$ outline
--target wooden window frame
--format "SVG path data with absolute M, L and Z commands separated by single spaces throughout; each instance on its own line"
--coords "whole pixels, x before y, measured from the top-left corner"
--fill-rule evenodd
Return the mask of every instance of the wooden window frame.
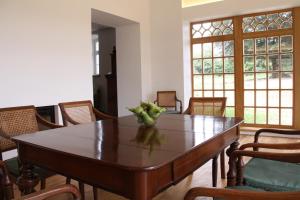
M 297 64 L 300 65 L 300 44 L 298 44 L 300 40 L 300 29 L 300 18 L 300 7 L 286 9 L 276 10 L 265 12 L 253 13 L 244 15 L 229 17 L 215 19 L 202 21 L 198 21 L 190 23 L 190 32 L 191 44 L 190 48 L 191 54 L 191 66 L 192 96 L 194 96 L 194 91 L 200 91 L 194 89 L 193 53 L 193 45 L 195 44 L 213 42 L 218 42 L 232 40 L 234 41 L 234 68 L 235 84 L 234 88 L 235 94 L 235 116 L 244 117 L 244 88 L 243 49 L 243 39 L 252 39 L 265 37 L 266 38 L 276 36 L 292 35 L 293 37 L 293 72 L 292 70 L 293 78 L 293 106 L 292 125 L 270 125 L 267 120 L 265 124 L 248 124 L 244 123 L 243 125 L 247 127 L 283 128 L 291 129 L 292 128 L 300 128 L 300 122 L 295 123 L 300 120 L 300 113 L 296 113 L 300 110 L 300 103 L 296 102 L 300 100 L 300 95 L 296 93 L 300 91 L 300 83 L 298 87 L 300 76 L 300 67 L 296 68 Z M 292 28 L 286 29 L 268 30 L 259 32 L 243 33 L 243 18 L 246 17 L 271 14 L 276 13 L 287 12 L 292 11 L 293 24 Z M 194 24 L 225 20 L 228 19 L 233 19 L 233 34 L 231 35 L 212 36 L 199 38 L 193 38 L 193 34 L 192 29 Z M 202 85 L 202 94 L 204 94 L 204 86 Z M 281 104 L 278 107 L 280 113 Z M 269 108 L 266 104 L 266 110 Z M 267 85 L 266 91 L 269 90 Z M 279 88 L 280 91 L 285 89 Z M 223 87 L 223 92 L 226 90 Z M 204 66 L 202 65 L 202 71 Z M 268 71 L 264 72 L 268 74 Z M 202 83 L 204 80 L 202 77 Z M 252 89 L 256 91 L 256 88 Z M 214 89 L 210 90 L 214 92 Z

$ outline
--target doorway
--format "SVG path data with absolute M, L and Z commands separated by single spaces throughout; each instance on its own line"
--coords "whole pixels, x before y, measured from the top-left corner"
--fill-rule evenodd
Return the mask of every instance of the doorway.
M 114 116 L 118 116 L 117 90 L 117 75 L 116 71 L 117 67 L 116 62 L 116 32 L 115 28 L 95 23 L 92 23 L 92 42 L 94 75 L 93 76 L 93 85 L 94 107 L 103 112 Z

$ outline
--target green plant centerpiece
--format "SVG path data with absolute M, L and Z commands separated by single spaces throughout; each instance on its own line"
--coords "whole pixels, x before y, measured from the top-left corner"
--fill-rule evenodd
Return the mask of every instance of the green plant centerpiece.
M 129 108 L 129 112 L 130 110 L 136 117 L 137 115 L 138 123 L 139 123 L 143 124 L 148 127 L 153 126 L 156 122 L 156 121 L 161 114 L 162 113 L 166 111 L 166 109 L 160 107 L 155 104 L 150 102 L 146 103 L 147 102 L 140 102 L 142 103 L 138 106 L 134 108 Z

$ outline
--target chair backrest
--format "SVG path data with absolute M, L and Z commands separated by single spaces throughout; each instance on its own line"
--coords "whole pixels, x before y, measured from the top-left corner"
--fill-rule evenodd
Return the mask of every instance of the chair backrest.
M 22 106 L 24 107 L 20 107 L 4 108 L 0 109 L 0 130 L 2 133 L 11 137 L 23 134 L 36 132 L 39 130 L 36 115 L 36 110 L 34 106 Z M 10 140 L 0 136 L 0 150 L 1 152 L 9 150 L 16 148 L 16 147 L 15 143 Z
M 197 114 L 201 115 L 220 116 L 224 116 L 225 109 L 226 103 L 226 98 L 224 97 L 217 97 L 211 98 L 205 97 L 201 98 L 197 97 L 192 97 L 189 102 L 189 106 L 186 112 L 184 113 L 189 114 Z
M 65 126 L 72 125 L 72 123 L 68 122 L 68 118 L 69 118 L 78 123 L 87 123 L 96 121 L 96 119 L 95 115 L 93 111 L 93 106 L 91 101 L 78 101 L 74 102 L 71 102 L 59 103 L 59 106 L 62 112 L 63 122 Z
M 176 91 L 158 91 L 157 94 L 157 105 L 161 107 L 176 107 Z

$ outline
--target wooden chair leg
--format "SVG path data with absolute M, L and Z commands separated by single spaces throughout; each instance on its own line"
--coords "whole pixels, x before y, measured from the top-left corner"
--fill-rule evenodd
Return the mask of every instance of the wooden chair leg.
M 44 178 L 42 179 L 41 180 L 41 185 L 40 189 L 43 190 L 45 189 L 46 185 L 46 179 Z
M 83 183 L 79 181 L 78 184 L 79 182 L 79 188 L 81 195 L 81 199 L 84 200 L 85 200 L 85 196 L 84 187 L 84 183 Z
M 93 192 L 94 200 L 97 200 L 98 199 L 97 188 L 95 187 L 93 187 Z
M 217 182 L 218 170 L 218 154 L 217 156 L 213 158 L 212 165 L 212 186 L 215 187 L 217 186 Z
M 222 179 L 226 179 L 225 164 L 225 152 L 224 149 L 221 153 L 220 158 L 220 163 L 221 177 Z
M 71 182 L 71 178 L 67 177 L 66 180 L 66 184 L 70 184 Z

